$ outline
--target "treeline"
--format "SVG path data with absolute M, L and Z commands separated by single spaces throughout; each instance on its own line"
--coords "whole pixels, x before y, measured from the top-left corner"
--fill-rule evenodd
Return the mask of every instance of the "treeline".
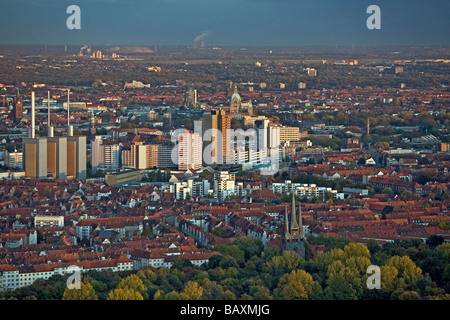
M 326 300 L 433 300 L 450 299 L 450 243 L 443 243 L 443 237 L 431 235 L 426 244 L 416 240 L 391 242 L 382 247 L 374 240 L 370 240 L 367 245 L 358 244 L 344 239 L 320 236 L 315 238 L 309 238 L 309 243 L 326 245 L 328 249 L 324 252 L 320 252 L 312 259 L 308 244 L 306 261 L 292 251 L 281 252 L 276 246 L 264 249 L 261 241 L 248 237 L 239 238 L 230 244 L 219 245 L 214 248 L 222 254 L 213 256 L 205 266 L 199 267 L 192 266 L 190 261 L 181 257 L 175 261 L 172 269 L 162 268 L 156 269 L 149 267 L 138 271 L 116 272 L 108 272 L 90 271 L 82 275 L 82 284 L 79 290 L 66 288 L 67 276 L 54 276 L 47 281 L 43 280 L 36 281 L 33 285 L 12 291 L 8 290 L 0 294 L 0 299 L 39 300 L 289 300 L 297 299 Z M 380 289 L 369 289 L 367 285 L 368 276 L 367 270 L 372 264 L 380 267 Z

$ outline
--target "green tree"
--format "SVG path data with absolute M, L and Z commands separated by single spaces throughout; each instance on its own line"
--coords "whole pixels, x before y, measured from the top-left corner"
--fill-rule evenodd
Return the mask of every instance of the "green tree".
M 377 241 L 373 239 L 369 239 L 367 242 L 367 247 L 369 250 L 371 256 L 375 254 L 381 250 L 381 247 Z
M 241 237 L 237 239 L 233 242 L 233 245 L 235 245 L 241 250 L 244 252 L 244 258 L 247 260 L 254 256 L 256 256 L 260 257 L 264 249 L 263 244 L 261 240 L 247 236 L 245 237 Z
M 444 243 L 444 238 L 441 236 L 435 234 L 431 234 L 426 241 L 427 244 L 431 247 L 436 247 Z

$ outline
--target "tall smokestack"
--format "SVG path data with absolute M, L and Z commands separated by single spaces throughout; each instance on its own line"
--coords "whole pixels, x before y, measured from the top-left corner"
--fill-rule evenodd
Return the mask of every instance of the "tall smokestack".
M 36 92 L 32 91 L 31 96 L 31 129 L 30 136 L 31 138 L 35 138 L 35 93 Z
M 51 126 L 50 109 L 50 91 L 48 91 L 48 137 L 53 137 L 54 133 L 53 132 L 53 127 Z
M 67 112 L 67 118 L 68 116 L 67 123 L 67 136 L 73 136 L 73 128 L 70 124 L 70 89 L 68 89 Z
M 68 89 L 67 100 L 67 125 L 69 128 L 70 124 L 70 119 L 69 121 L 70 117 L 70 89 Z

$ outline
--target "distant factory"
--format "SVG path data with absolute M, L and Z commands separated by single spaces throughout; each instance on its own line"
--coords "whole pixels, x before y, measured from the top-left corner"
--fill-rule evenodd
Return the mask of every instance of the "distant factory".
M 202 32 L 201 34 L 196 37 L 193 41 L 193 48 L 204 48 L 205 46 L 205 40 L 209 35 L 210 34 L 206 32 Z

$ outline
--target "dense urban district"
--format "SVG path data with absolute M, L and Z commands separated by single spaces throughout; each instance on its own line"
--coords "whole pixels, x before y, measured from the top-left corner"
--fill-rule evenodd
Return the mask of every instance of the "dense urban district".
M 450 71 L 450 49 L 439 47 L 299 47 L 217 48 L 194 43 L 191 47 L 102 47 L 0 46 L 0 299 L 9 300 L 322 300 L 450 300 Z M 78 270 L 81 274 L 77 289 L 68 284 Z M 368 270 L 379 270 L 380 281 L 371 282 L 374 274 Z

